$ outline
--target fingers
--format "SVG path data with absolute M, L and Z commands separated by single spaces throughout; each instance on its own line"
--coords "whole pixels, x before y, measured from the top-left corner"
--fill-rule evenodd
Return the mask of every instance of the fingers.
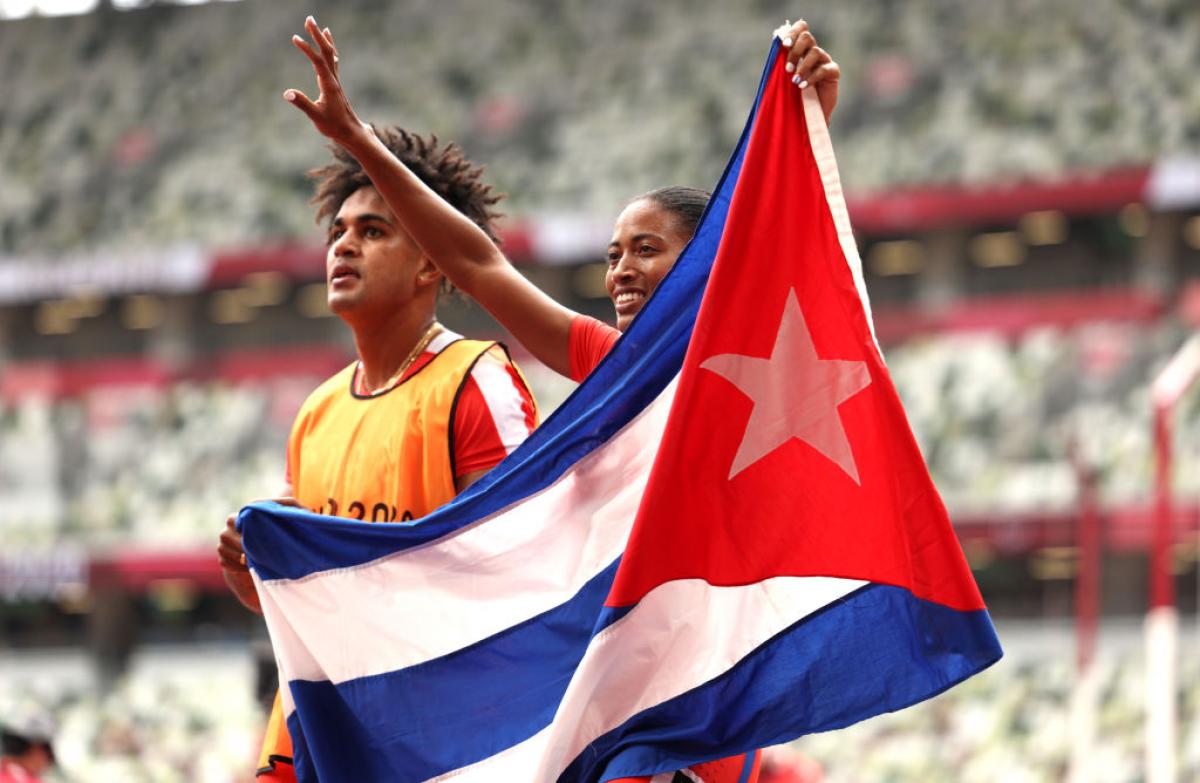
M 339 62 L 339 57 L 337 53 L 336 45 L 333 40 L 333 36 L 330 28 L 325 27 L 323 31 L 325 37 L 333 51 L 332 58 L 332 68 L 335 76 L 338 76 Z
M 305 22 L 305 29 L 312 41 L 298 35 L 293 35 L 292 44 L 304 53 L 312 65 L 317 78 L 319 94 L 315 102 L 297 90 L 291 89 L 284 92 L 284 99 L 300 108 L 316 125 L 321 132 L 329 135 L 333 126 L 328 125 L 331 108 L 348 108 L 338 78 L 338 58 L 331 31 L 327 28 L 321 30 L 313 17 L 309 15 Z
M 808 82 L 813 85 L 825 82 L 837 82 L 840 78 L 840 67 L 836 62 L 829 60 L 815 69 L 807 78 Z
M 236 555 L 240 555 L 244 552 L 241 535 L 234 529 L 228 528 L 221 532 L 219 538 L 219 547 L 228 549 Z M 240 557 L 236 557 L 233 559 L 240 559 Z
M 775 35 L 781 39 L 781 43 L 784 48 L 791 48 L 797 39 L 801 34 L 809 29 L 808 23 L 802 19 L 794 23 L 786 23 L 775 31 Z
M 328 28 L 323 31 L 317 28 L 315 20 L 310 16 L 306 19 L 305 26 L 306 30 L 312 38 L 315 45 L 299 35 L 293 35 L 292 43 L 306 55 L 312 64 L 322 91 L 328 89 L 331 85 L 331 80 L 336 81 L 338 74 L 338 57 L 332 41 L 332 35 Z
M 248 572 L 249 568 L 246 562 L 244 553 L 238 553 L 224 547 L 218 547 L 217 551 L 219 563 L 222 569 L 230 571 L 237 571 Z
M 321 56 L 331 71 L 336 70 L 337 57 L 335 48 L 332 42 L 332 37 L 327 28 L 321 31 L 312 15 L 306 17 L 305 28 L 320 50 Z
M 795 72 L 805 58 L 816 45 L 816 39 L 810 31 L 806 30 L 798 34 L 793 45 L 788 52 L 785 68 L 788 72 Z
M 803 89 L 808 84 L 816 83 L 813 76 L 823 65 L 833 61 L 826 51 L 816 46 L 812 46 L 802 59 L 797 62 L 793 82 Z
M 288 89 L 283 94 L 284 99 L 298 108 L 302 111 L 315 123 L 320 119 L 319 111 L 313 101 L 312 101 L 300 91 L 293 89 Z
M 781 39 L 781 46 L 788 50 L 784 69 L 789 73 L 794 72 L 798 60 L 803 57 L 811 46 L 814 40 L 809 30 L 808 22 L 800 20 L 795 23 L 781 29 L 776 33 Z
M 229 570 L 239 570 L 244 571 L 248 570 L 246 559 L 240 536 L 236 528 L 237 514 L 230 514 L 226 521 L 226 529 L 221 532 L 217 549 L 218 558 L 222 567 Z
M 840 68 L 826 51 L 819 46 L 807 23 L 802 20 L 777 31 L 781 38 L 781 45 L 788 49 L 785 65 L 785 70 L 793 75 L 791 80 L 799 89 L 805 89 L 811 85 L 822 84 L 822 92 L 823 104 L 827 102 L 831 105 L 826 109 L 827 117 L 836 101 L 836 84 L 840 76 Z
M 330 66 L 326 61 L 323 55 L 318 53 L 309 42 L 299 35 L 293 35 L 292 39 L 292 43 L 306 55 L 311 62 L 316 72 L 319 80 L 322 76 L 324 71 L 328 70 Z
M 247 571 L 248 567 L 240 535 L 232 525 L 234 518 L 232 514 L 227 521 L 227 527 L 220 535 L 217 550 L 218 559 L 222 568 L 235 571 Z
M 226 520 L 226 528 L 220 533 L 217 554 L 221 567 L 227 570 L 247 572 L 249 570 L 241 536 L 237 529 L 237 522 L 238 514 L 229 514 Z M 283 506 L 303 508 L 293 496 L 280 496 L 257 502 L 272 502 Z

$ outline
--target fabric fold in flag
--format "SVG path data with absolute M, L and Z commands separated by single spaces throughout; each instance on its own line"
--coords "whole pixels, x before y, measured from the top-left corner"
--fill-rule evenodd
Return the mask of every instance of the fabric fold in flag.
M 601 781 L 670 771 L 846 725 L 929 698 L 989 666 L 1002 655 L 994 629 L 907 422 L 872 332 L 869 305 L 828 134 L 816 95 L 793 87 L 777 44 L 772 46 L 750 117 L 693 240 L 605 361 L 523 446 L 456 500 L 415 523 L 371 525 L 262 503 L 243 509 L 239 523 L 276 655 L 300 780 Z

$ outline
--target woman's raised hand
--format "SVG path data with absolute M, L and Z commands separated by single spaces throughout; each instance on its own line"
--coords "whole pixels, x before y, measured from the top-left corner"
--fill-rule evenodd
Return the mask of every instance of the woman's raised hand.
M 840 67 L 823 48 L 819 46 L 807 22 L 800 20 L 794 23 L 786 23 L 775 31 L 775 35 L 780 38 L 783 48 L 788 50 L 785 67 L 788 72 L 793 74 L 792 81 L 800 89 L 815 88 L 827 124 L 830 119 L 838 100 L 838 84 L 840 77 Z

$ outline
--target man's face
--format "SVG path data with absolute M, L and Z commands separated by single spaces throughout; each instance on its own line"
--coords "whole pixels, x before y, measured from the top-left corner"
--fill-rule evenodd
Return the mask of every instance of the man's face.
M 342 205 L 329 228 L 326 262 L 328 304 L 332 312 L 345 319 L 356 320 L 363 317 L 383 317 L 407 305 L 424 286 L 437 284 L 439 276 L 401 225 L 375 188 L 367 186 L 355 191 Z

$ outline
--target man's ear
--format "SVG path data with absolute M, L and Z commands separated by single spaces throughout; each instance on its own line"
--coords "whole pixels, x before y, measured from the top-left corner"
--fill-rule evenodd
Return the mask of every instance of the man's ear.
M 438 285 L 442 281 L 443 275 L 441 271 L 428 256 L 422 256 L 417 269 L 416 276 L 416 281 L 418 286 Z

